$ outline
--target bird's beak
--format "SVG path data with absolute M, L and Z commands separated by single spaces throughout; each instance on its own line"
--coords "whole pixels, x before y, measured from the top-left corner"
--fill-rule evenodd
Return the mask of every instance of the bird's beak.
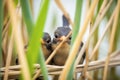
M 60 41 L 62 41 L 67 37 L 63 36 L 59 38 L 53 38 L 53 42 L 56 43 Z M 67 40 L 66 39 L 66 41 L 67 41 Z
M 44 40 L 42 39 L 40 40 L 41 44 L 45 44 Z
M 61 41 L 62 41 L 67 37 L 63 36 L 60 38 L 58 39 Z M 65 42 L 68 42 L 70 45 L 70 40 L 68 39 L 66 39 Z
M 62 41 L 67 37 L 63 36 L 60 38 L 58 39 L 61 41 Z

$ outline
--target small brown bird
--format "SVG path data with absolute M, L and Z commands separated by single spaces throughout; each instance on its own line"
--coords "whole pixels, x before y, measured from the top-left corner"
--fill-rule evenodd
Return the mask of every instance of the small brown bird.
M 50 35 L 46 32 L 45 33 L 44 31 L 43 36 L 40 42 L 42 47 L 43 55 L 44 53 L 45 60 L 48 58 L 52 51 L 51 44 L 50 45 L 51 39 Z M 24 48 L 25 51 L 27 51 L 27 49 L 28 45 L 25 45 Z M 16 58 L 16 64 L 19 64 L 18 58 Z
M 55 66 L 56 65 L 63 66 L 64 65 L 69 54 L 70 49 L 71 35 L 63 44 L 59 49 L 53 58 L 53 60 L 52 60 Z M 68 34 L 71 30 L 69 26 L 68 20 L 66 19 L 64 15 L 63 16 L 63 26 L 62 27 L 58 27 L 55 31 L 54 33 L 54 37 L 52 43 L 52 48 L 53 50 L 59 45 L 62 40 L 63 42 L 63 40 Z
M 51 44 L 51 39 L 50 35 L 46 32 L 44 32 L 43 38 L 41 40 L 41 44 L 42 50 L 46 61 L 47 57 L 48 58 L 52 51 Z
M 71 37 L 71 35 L 63 44 L 56 53 L 54 57 L 53 56 L 53 60 L 52 60 L 55 65 L 63 66 L 65 63 L 68 57 L 70 49 Z M 63 16 L 63 26 L 62 27 L 58 27 L 55 31 L 54 33 L 54 37 L 52 43 L 52 49 L 54 50 L 60 43 L 68 34 L 71 30 L 69 26 L 68 20 L 66 19 L 64 15 Z M 83 62 L 85 58 L 85 52 L 83 56 L 82 57 L 82 61 L 81 59 L 80 63 L 84 63 Z M 80 45 L 79 51 L 83 45 L 83 41 Z
M 68 39 L 67 39 L 59 49 L 53 58 L 53 63 L 56 65 L 63 66 L 64 65 L 69 54 L 70 49 L 70 45 L 71 37 Z M 65 27 L 67 28 L 63 27 L 58 27 L 54 34 L 55 36 L 54 40 L 53 38 L 52 47 L 53 51 L 60 43 L 65 37 L 66 35 L 67 37 L 67 34 L 71 31 L 70 28 Z M 62 29 L 63 29 L 63 30 L 62 31 Z M 64 31 L 65 31 L 65 32 L 64 33 Z

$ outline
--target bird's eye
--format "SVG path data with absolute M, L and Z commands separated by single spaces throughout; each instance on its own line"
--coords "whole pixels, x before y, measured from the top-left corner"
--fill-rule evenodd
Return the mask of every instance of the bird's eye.
M 55 34 L 55 38 L 58 38 L 57 34 L 56 36 Z
M 51 41 L 49 40 L 45 41 L 48 43 Z
M 55 33 L 55 38 L 58 38 L 59 36 L 59 34 L 57 33 Z
M 69 37 L 69 40 L 71 40 L 71 37 Z

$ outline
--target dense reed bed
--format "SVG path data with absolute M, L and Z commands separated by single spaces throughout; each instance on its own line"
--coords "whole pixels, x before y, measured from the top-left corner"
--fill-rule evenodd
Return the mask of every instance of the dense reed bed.
M 116 73 L 116 67 L 120 65 L 120 31 L 120 0 L 86 0 L 86 4 L 84 4 L 84 0 L 76 0 L 76 6 L 75 11 L 74 20 L 72 20 L 64 6 L 61 2 L 61 0 L 54 0 L 55 3 L 64 15 L 72 27 L 72 29 L 69 33 L 61 42 L 45 61 L 45 59 L 41 47 L 40 41 L 43 35 L 44 30 L 47 18 L 49 14 L 48 9 L 49 11 L 49 6 L 51 5 L 50 0 L 41 0 L 40 8 L 38 16 L 36 21 L 34 21 L 33 17 L 33 0 L 0 0 L 0 46 L 0 79 L 4 80 L 13 79 L 30 80 L 34 80 L 40 76 L 44 76 L 43 77 L 44 80 L 50 80 L 49 76 L 52 76 L 59 75 L 59 80 L 72 80 L 73 78 L 77 80 L 87 80 L 85 79 L 92 80 L 96 80 L 100 79 L 105 80 L 114 80 L 112 79 L 118 80 L 120 79 L 119 74 Z M 49 63 L 63 44 L 72 34 L 71 47 L 70 51 L 66 62 L 64 66 L 50 65 Z M 83 45 L 81 50 L 79 52 L 79 47 L 87 30 L 89 31 L 88 34 L 86 41 L 84 41 L 84 45 Z M 80 24 L 82 19 L 82 11 L 83 5 L 86 7 L 85 10 L 85 15 L 84 20 L 82 24 Z M 86 56 L 83 64 L 79 64 L 79 63 L 82 58 L 83 53 L 84 55 L 84 51 L 86 51 Z M 101 44 L 106 44 L 103 40 L 106 38 L 107 40 L 107 47 L 102 46 Z M 107 50 L 107 52 L 101 51 L 101 46 Z M 16 61 L 17 57 L 19 61 L 19 65 L 16 65 Z M 99 58 L 102 53 L 104 55 L 105 52 L 106 56 Z M 55 17 L 52 18 L 53 22 L 55 22 Z M 102 26 L 100 25 L 104 22 L 107 22 Z M 103 28 L 102 32 L 101 28 Z M 68 3 L 69 5 L 69 0 Z M 27 50 L 26 48 L 27 45 Z M 81 73 L 80 75 L 78 74 Z

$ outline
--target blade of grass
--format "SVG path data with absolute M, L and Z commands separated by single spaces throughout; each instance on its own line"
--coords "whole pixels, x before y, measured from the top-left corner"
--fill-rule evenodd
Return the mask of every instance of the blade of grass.
M 92 31 L 91 31 L 89 36 L 88 37 L 87 41 L 86 42 L 82 48 L 77 58 L 75 65 L 77 65 L 79 62 L 81 58 L 83 53 L 84 53 L 85 49 L 88 44 L 88 42 L 90 39 L 90 38 L 94 32 L 102 18 L 103 18 L 110 5 L 110 2 L 109 4 L 104 10 L 101 15 L 101 11 L 100 10 L 98 17 L 97 15 L 96 22 L 94 24 Z M 87 64 L 87 63 L 86 62 L 86 64 Z M 87 70 L 87 67 L 86 68 Z
M 110 8 L 110 6 L 113 0 L 110 0 L 106 7 L 106 3 L 107 3 L 106 0 L 103 3 L 100 10 L 99 15 L 101 15 L 102 16 L 103 14 L 105 14 L 109 7 Z M 96 47 L 96 49 L 94 48 L 95 50 L 93 50 L 90 56 L 89 59 L 91 61 L 96 51 L 96 52 L 98 47 Z M 112 20 L 111 18 L 109 24 L 107 24 L 107 27 L 110 25 L 110 23 Z M 96 45 L 98 45 L 98 43 Z M 111 17 L 112 18 L 112 17 Z
M 93 43 L 93 47 L 95 47 L 96 42 L 97 44 L 98 39 L 98 35 L 99 27 L 98 29 L 99 25 L 98 25 L 97 29 L 95 31 L 93 37 L 94 38 Z M 97 14 L 98 14 L 103 1 L 104 0 L 99 0 L 97 9 L 97 13 L 93 16 L 96 18 Z M 98 78 L 98 76 L 99 70 L 97 70 L 93 72 L 93 79 L 97 80 Z M 99 54 L 97 49 L 96 54 L 94 58 L 95 61 L 96 59 L 97 61 L 98 57 Z M 86 64 L 85 68 L 86 66 L 86 70 L 84 67 L 84 74 L 86 77 L 87 66 Z M 93 24 L 95 22 L 94 18 L 93 20 Z M 86 61 L 87 62 L 89 62 L 88 58 Z M 87 53 L 86 55 L 88 55 Z
M 2 32 L 3 20 L 3 0 L 0 0 L 0 68 L 1 68 L 3 64 L 2 59 Z M 1 80 L 1 74 L 0 76 L 0 80 Z
M 85 21 L 82 28 L 81 29 L 79 34 L 78 34 L 76 39 L 75 40 L 75 44 L 74 42 L 73 47 L 68 58 L 66 62 L 65 67 L 62 72 L 60 76 L 60 80 L 66 80 L 67 78 L 68 73 L 70 69 L 70 66 L 72 66 L 72 62 L 75 58 L 76 56 L 80 45 L 79 45 L 81 42 L 83 35 L 85 32 L 89 21 L 93 14 L 94 9 L 97 4 L 98 0 L 94 0 L 91 6 Z
M 23 17 L 27 27 L 28 31 L 29 38 L 31 36 L 34 24 L 32 16 L 32 12 L 31 12 L 29 0 L 20 0 L 20 5 L 21 3 Z
M 17 48 L 18 55 L 21 66 L 22 74 L 23 74 L 23 78 L 26 80 L 31 80 L 29 68 L 27 62 L 24 51 L 24 47 L 22 46 L 24 46 L 22 41 L 22 37 L 19 29 L 20 26 L 18 24 L 18 19 L 17 21 L 18 18 L 17 14 L 16 16 L 15 8 L 13 4 L 12 0 L 8 0 L 7 2 L 8 8 L 10 15 L 13 28 L 12 26 L 13 30 L 13 32 L 14 36 L 12 37 L 14 37 Z
M 47 65 L 49 63 L 52 58 L 53 58 L 57 51 L 63 44 L 69 37 L 70 35 L 71 37 L 72 31 L 68 32 L 70 33 L 64 38 L 66 39 L 63 39 L 63 40 L 56 48 L 51 54 L 45 62 Z M 38 72 L 34 77 L 34 79 L 40 74 L 41 70 L 38 70 Z
M 77 0 L 76 3 L 76 8 L 74 21 L 74 25 L 72 37 L 72 44 L 71 44 L 72 46 L 74 42 L 77 35 L 79 31 L 81 18 L 82 9 L 82 5 L 83 1 Z M 73 71 L 74 73 L 73 67 L 72 65 L 69 73 L 67 77 L 67 80 L 72 80 L 73 76 Z M 74 63 L 75 62 L 71 63 L 74 64 Z
M 72 46 L 74 42 L 77 35 L 79 31 L 81 18 L 82 9 L 82 5 L 83 1 L 77 0 L 76 3 L 76 10 L 75 14 L 74 23 L 75 24 L 73 29 L 72 40 Z
M 13 44 L 13 30 L 12 33 L 9 44 L 8 47 L 9 45 L 8 49 L 8 53 L 7 51 L 8 56 L 7 54 L 6 66 L 4 78 L 4 80 L 8 80 L 8 75 L 9 69 L 7 68 L 9 68 L 12 56 Z
M 37 57 L 39 52 L 40 46 L 41 48 L 40 42 L 40 38 L 42 38 L 42 35 L 45 24 L 46 19 L 48 10 L 49 2 L 49 0 L 45 0 L 42 2 L 42 6 L 41 6 L 38 18 L 34 28 L 32 36 L 31 36 L 28 48 L 27 56 L 30 67 L 30 70 L 32 74 L 33 72 L 33 64 L 36 63 L 38 57 Z M 47 71 L 45 64 L 44 56 L 43 55 L 41 51 L 40 53 L 40 63 L 42 71 L 44 78 L 44 80 L 48 80 L 48 76 Z
M 82 52 L 83 54 L 86 47 L 87 46 L 90 39 L 94 32 L 98 26 L 98 25 L 102 19 L 109 8 L 112 1 L 112 0 L 108 3 L 108 4 L 104 9 L 104 10 L 102 9 L 104 8 L 102 7 L 101 7 L 100 11 L 97 17 L 92 29 L 89 36 L 88 37 L 87 41 L 86 42 L 82 48 L 77 58 L 75 65 L 77 65 L 79 62 L 82 56 Z M 101 14 L 101 10 L 102 10 L 104 11 L 103 12 Z M 102 6 L 104 5 L 104 4 L 103 2 Z M 87 62 L 86 65 L 88 65 Z M 87 66 L 86 69 L 87 71 Z
M 8 75 L 9 69 L 7 68 L 11 65 L 9 64 L 13 61 L 11 61 L 13 52 L 12 53 L 13 49 L 13 34 L 14 32 L 12 30 L 10 39 L 9 43 L 8 47 L 9 46 L 8 48 L 6 61 L 6 67 L 5 71 L 4 80 L 8 80 Z M 18 12 L 19 8 L 16 9 L 16 15 Z M 19 5 L 18 4 L 18 6 L 19 6 Z
M 119 32 L 120 28 L 120 25 L 119 27 L 120 23 L 120 15 L 119 13 L 119 18 L 118 22 L 117 27 L 115 38 L 115 50 L 119 50 L 120 48 L 120 41 L 119 43 L 120 39 L 120 30 Z
M 101 15 L 101 11 L 100 11 L 98 16 L 97 17 L 92 29 L 90 33 L 86 42 L 82 48 L 77 58 L 75 66 L 76 65 L 79 63 L 79 62 L 81 58 L 83 53 L 84 53 L 86 46 L 87 46 L 90 39 L 94 32 L 98 26 L 98 25 L 102 19 L 105 15 L 105 14 L 109 8 L 111 2 L 106 6 L 108 7 L 104 8 L 104 10 Z

